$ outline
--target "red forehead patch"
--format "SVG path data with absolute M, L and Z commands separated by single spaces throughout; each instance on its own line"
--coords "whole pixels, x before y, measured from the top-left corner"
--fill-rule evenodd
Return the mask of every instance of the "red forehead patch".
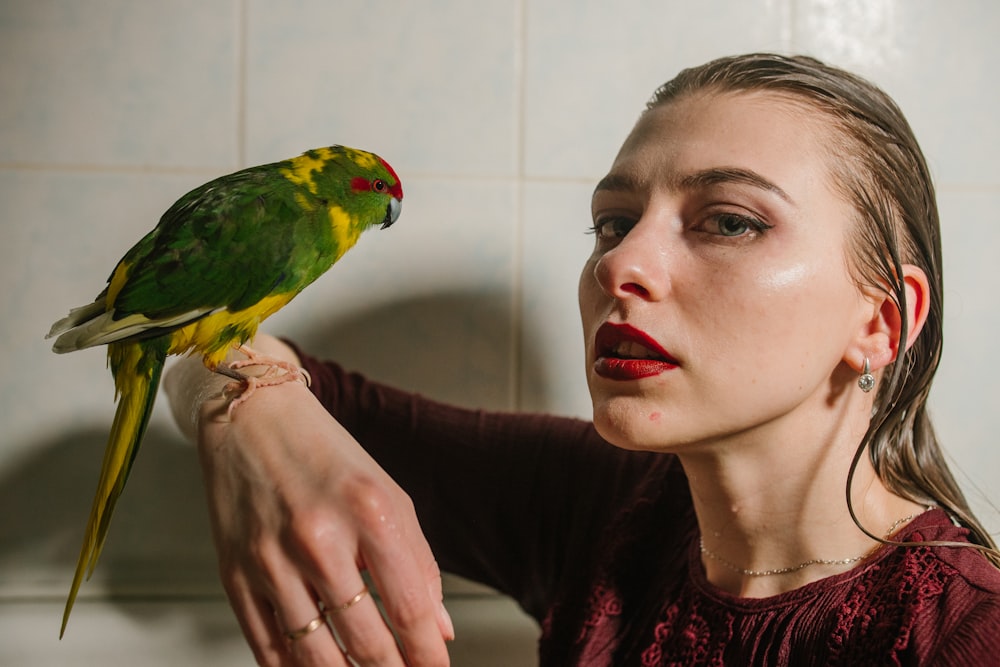
M 396 182 L 390 189 L 391 194 L 398 199 L 402 199 L 403 195 L 400 179 L 393 168 L 383 159 L 379 157 L 380 161 Z

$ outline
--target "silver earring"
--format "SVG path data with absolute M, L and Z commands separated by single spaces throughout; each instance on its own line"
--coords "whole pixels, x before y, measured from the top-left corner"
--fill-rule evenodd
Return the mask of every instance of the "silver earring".
M 861 375 L 858 380 L 858 384 L 862 391 L 866 393 L 870 392 L 873 388 L 875 384 L 875 378 L 870 372 L 870 366 L 869 359 L 865 356 L 863 370 Z

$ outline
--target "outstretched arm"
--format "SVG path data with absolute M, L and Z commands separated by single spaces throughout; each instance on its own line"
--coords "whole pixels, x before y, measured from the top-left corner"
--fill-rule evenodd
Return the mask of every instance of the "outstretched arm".
M 208 497 L 213 532 L 224 589 L 259 664 L 347 665 L 331 633 L 322 628 L 292 641 L 285 634 L 308 626 L 324 605 L 348 655 L 361 664 L 405 664 L 416 665 L 448 664 L 445 642 L 454 633 L 442 602 L 440 571 L 418 524 L 411 500 L 300 382 L 292 382 L 258 391 L 228 419 L 223 388 L 229 380 L 207 372 L 197 360 L 184 359 L 170 371 L 164 386 L 181 429 L 197 440 Z M 378 588 L 400 648 L 369 595 L 346 609 L 338 610 L 365 589 L 360 572 L 367 571 Z M 298 364 L 294 351 L 279 340 L 262 335 L 253 344 L 259 352 Z

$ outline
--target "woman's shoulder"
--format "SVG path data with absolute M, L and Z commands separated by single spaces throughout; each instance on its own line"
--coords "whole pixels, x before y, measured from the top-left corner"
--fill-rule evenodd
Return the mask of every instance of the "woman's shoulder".
M 897 594 L 914 618 L 913 642 L 918 654 L 923 655 L 929 664 L 941 665 L 964 664 L 1000 665 L 1000 570 L 978 549 L 968 546 L 930 545 L 905 550 L 900 564 Z M 899 537 L 903 540 L 968 544 L 968 531 L 952 522 L 947 514 L 940 510 L 931 510 Z
M 918 647 L 924 643 L 928 648 L 923 652 L 927 657 L 926 664 L 941 665 L 1000 665 L 1000 571 L 977 552 L 967 549 L 957 550 L 951 547 L 950 552 L 960 551 L 969 553 L 942 553 L 942 561 L 951 565 L 951 575 L 944 581 L 940 595 L 921 615 L 924 619 L 914 627 L 914 644 Z
M 917 558 L 937 565 L 937 569 L 947 574 L 943 581 L 946 588 L 952 589 L 952 593 L 966 592 L 971 597 L 981 596 L 996 603 L 1000 596 L 1000 570 L 982 551 L 968 543 L 969 531 L 953 522 L 943 510 L 933 509 L 913 522 L 909 529 L 899 535 L 899 540 L 932 543 L 928 548 L 916 550 Z

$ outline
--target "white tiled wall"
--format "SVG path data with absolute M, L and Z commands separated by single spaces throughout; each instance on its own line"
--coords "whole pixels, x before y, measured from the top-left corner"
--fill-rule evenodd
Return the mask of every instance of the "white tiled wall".
M 311 147 L 339 142 L 375 150 L 393 163 L 406 185 L 405 215 L 391 231 L 369 235 L 337 268 L 271 321 L 269 328 L 385 380 L 464 404 L 588 414 L 575 301 L 576 274 L 587 253 L 588 196 L 653 89 L 681 68 L 719 55 L 752 50 L 803 51 L 864 73 L 884 85 L 907 111 L 936 174 L 944 223 L 947 295 L 947 350 L 933 401 L 937 424 L 978 509 L 991 528 L 1000 530 L 1000 517 L 983 498 L 1000 502 L 1000 394 L 993 362 L 993 338 L 999 329 L 1000 163 L 998 4 L 988 0 L 714 0 L 686 3 L 664 0 L 373 0 L 366 2 L 227 0 L 8 0 L 0 4 L 0 369 L 0 665 L 117 664 L 246 665 L 251 659 L 219 593 L 194 454 L 159 408 L 94 580 L 86 585 L 64 641 L 56 641 L 59 619 L 113 408 L 111 383 L 100 350 L 56 357 L 42 337 L 53 320 L 97 294 L 113 264 L 177 196 L 205 180 L 247 165 L 288 157 Z M 460 665 L 531 664 L 534 628 L 506 601 L 457 592 L 449 603 L 460 629 L 453 660 Z

